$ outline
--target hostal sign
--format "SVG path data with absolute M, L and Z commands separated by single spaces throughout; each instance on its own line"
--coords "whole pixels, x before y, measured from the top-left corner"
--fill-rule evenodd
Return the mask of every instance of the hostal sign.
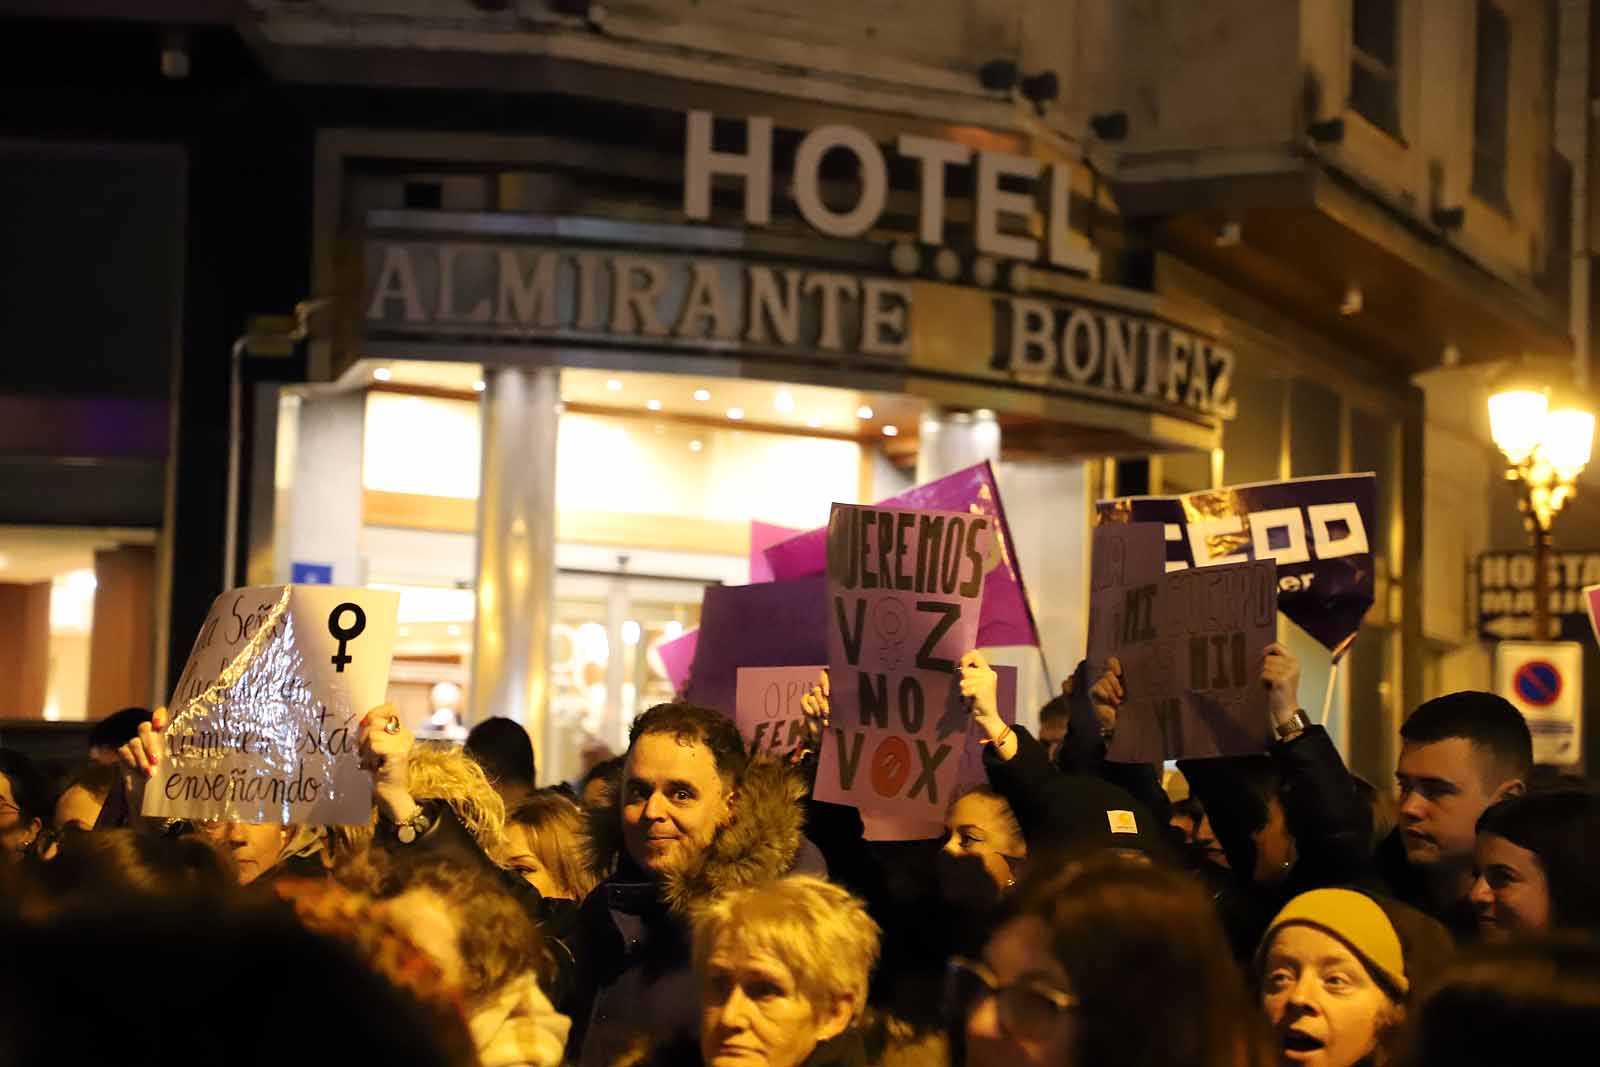
M 376 212 L 366 247 L 364 313 L 369 338 L 441 336 L 494 341 L 813 361 L 866 371 L 929 372 L 1030 389 L 1094 395 L 1204 420 L 1232 417 L 1232 352 L 1218 341 L 1150 312 L 1150 296 L 1077 281 L 1074 298 L 1010 292 L 918 278 L 892 268 L 887 245 L 846 259 L 829 240 L 788 263 L 750 250 L 737 232 L 573 217 L 492 216 L 449 240 L 400 236 L 408 219 Z M 1069 166 L 905 134 L 894 148 L 919 168 L 917 241 L 933 250 L 945 245 L 948 174 L 957 167 L 973 170 L 972 250 L 989 262 L 1011 261 L 1033 271 L 1090 271 L 1095 259 L 1068 227 Z M 794 204 L 809 227 L 833 240 L 865 237 L 887 209 L 888 165 L 884 150 L 862 131 L 843 125 L 810 130 L 797 147 L 793 174 Z M 771 225 L 774 176 L 770 119 L 747 119 L 742 153 L 714 151 L 709 113 L 690 113 L 684 167 L 684 215 L 693 223 L 710 221 L 713 177 L 740 185 L 745 223 L 751 230 Z M 840 150 L 856 157 L 858 178 L 851 207 L 823 202 L 819 173 L 823 157 Z M 962 336 L 988 348 L 964 353 L 954 367 L 927 319 L 949 331 L 953 311 Z M 1045 205 L 1040 237 L 1026 236 L 1040 202 Z

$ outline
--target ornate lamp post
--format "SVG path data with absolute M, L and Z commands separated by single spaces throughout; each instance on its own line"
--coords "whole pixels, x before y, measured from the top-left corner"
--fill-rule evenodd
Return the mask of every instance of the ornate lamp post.
M 1552 522 L 1574 493 L 1574 481 L 1590 461 L 1596 416 L 1546 388 L 1518 381 L 1504 383 L 1488 400 L 1492 439 L 1508 461 L 1507 479 L 1516 483 L 1519 506 L 1535 550 L 1536 596 L 1533 640 L 1550 639 L 1550 591 L 1548 567 Z

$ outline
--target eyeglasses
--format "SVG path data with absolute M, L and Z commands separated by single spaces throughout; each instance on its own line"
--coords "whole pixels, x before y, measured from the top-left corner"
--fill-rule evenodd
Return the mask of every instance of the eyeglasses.
M 981 962 L 955 956 L 948 963 L 944 996 L 944 1008 L 947 1018 L 954 1023 L 962 1025 L 981 1000 L 991 996 L 996 997 L 1000 1026 L 1013 1037 L 1039 1038 L 1067 1012 L 1077 1007 L 1078 1001 L 1068 994 L 1030 979 L 1002 986 L 992 971 Z

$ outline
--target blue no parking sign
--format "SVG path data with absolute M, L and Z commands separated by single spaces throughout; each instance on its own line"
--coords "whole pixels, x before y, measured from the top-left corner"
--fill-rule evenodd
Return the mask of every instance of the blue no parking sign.
M 1574 642 L 1539 642 L 1501 641 L 1495 648 L 1496 691 L 1510 701 L 1525 718 L 1532 736 L 1535 762 L 1568 767 L 1580 762 L 1582 751 L 1583 703 L 1582 646 Z
M 1563 680 L 1560 672 L 1555 665 L 1547 661 L 1537 660 L 1523 664 L 1517 671 L 1512 682 L 1519 697 L 1528 704 L 1537 707 L 1547 707 L 1557 702 L 1563 689 Z

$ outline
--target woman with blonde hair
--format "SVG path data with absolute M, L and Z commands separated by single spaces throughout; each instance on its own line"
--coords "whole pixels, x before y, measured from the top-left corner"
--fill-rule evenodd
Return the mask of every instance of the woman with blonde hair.
M 583 831 L 584 812 L 571 800 L 557 792 L 535 794 L 507 815 L 501 864 L 519 875 L 545 898 L 582 901 L 599 881 L 584 861 L 579 839 Z
M 880 930 L 857 897 L 817 877 L 800 875 L 727 892 L 696 912 L 692 932 L 693 963 L 700 990 L 699 1034 L 680 1034 L 624 1058 L 617 1067 L 855 1067 L 878 1060 L 868 1055 L 869 1037 L 862 1023 L 871 971 L 878 958 Z

